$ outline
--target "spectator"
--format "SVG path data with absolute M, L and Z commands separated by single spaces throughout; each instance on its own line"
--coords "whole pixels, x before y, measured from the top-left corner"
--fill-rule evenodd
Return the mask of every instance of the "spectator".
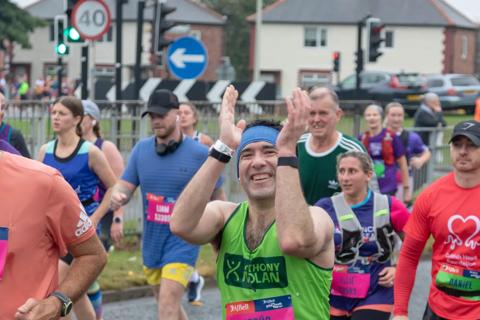
M 409 212 L 401 202 L 394 197 L 381 194 L 371 191 L 367 185 L 373 174 L 372 160 L 365 153 L 357 151 L 349 151 L 338 156 L 337 165 L 337 173 L 342 192 L 329 198 L 322 198 L 316 205 L 326 210 L 334 222 L 335 264 L 330 299 L 330 315 L 332 320 L 364 319 L 389 320 L 393 307 L 393 286 L 396 270 L 392 259 L 396 242 L 396 235 L 403 237 L 403 228 L 409 217 Z
M 423 320 L 440 320 L 444 319 L 467 320 L 480 319 L 480 278 L 480 258 L 479 254 L 480 234 L 479 202 L 480 194 L 480 123 L 469 119 L 456 125 L 450 140 L 450 155 L 454 171 L 435 181 L 418 196 L 415 202 L 412 215 L 405 228 L 406 236 L 402 247 L 398 264 L 399 273 L 395 279 L 394 292 L 394 320 L 408 319 L 408 307 L 410 295 L 414 284 L 417 266 L 424 247 L 428 239 L 433 239 L 432 250 L 432 264 L 430 292 Z
M 16 149 L 25 157 L 30 158 L 30 154 L 26 145 L 25 140 L 22 134 L 19 130 L 13 128 L 7 123 L 3 122 L 5 114 L 6 108 L 6 103 L 5 96 L 0 93 L 0 138 L 6 141 L 12 145 Z
M 299 170 L 302 187 L 306 200 L 309 205 L 313 205 L 321 198 L 331 196 L 340 191 L 340 187 L 336 175 L 336 160 L 338 155 L 347 151 L 354 150 L 362 151 L 366 152 L 362 144 L 353 137 L 344 134 L 338 131 L 336 127 L 342 116 L 342 111 L 339 105 L 338 97 L 334 91 L 328 88 L 323 87 L 313 88 L 309 95 L 311 102 L 311 108 L 309 112 L 308 123 L 308 133 L 304 134 L 299 140 L 297 146 L 297 153 L 299 160 Z M 374 190 L 378 190 L 376 176 L 372 179 Z
M 411 192 L 408 181 L 408 169 L 405 154 L 405 150 L 399 137 L 392 131 L 382 127 L 382 118 L 383 110 L 380 106 L 374 105 L 369 105 L 364 112 L 364 116 L 368 129 L 359 137 L 372 159 L 374 164 L 374 171 L 378 179 L 381 194 L 395 195 L 397 191 L 397 181 L 396 174 L 398 165 L 401 173 L 404 195 L 403 200 L 407 205 L 411 200 Z
M 147 104 L 147 109 L 141 116 L 149 115 L 154 132 L 154 136 L 141 140 L 135 146 L 131 154 L 126 170 L 114 189 L 111 208 L 115 210 L 128 202 L 136 188 L 140 185 L 144 212 L 143 242 L 142 251 L 144 270 L 148 284 L 152 286 L 158 305 L 158 314 L 160 319 L 186 319 L 186 315 L 181 304 L 181 299 L 192 274 L 199 250 L 199 246 L 188 243 L 171 233 L 170 226 L 170 218 L 177 199 L 181 192 L 208 156 L 208 148 L 188 137 L 183 138 L 179 124 L 178 108 L 179 104 L 177 96 L 168 90 L 157 90 L 152 93 Z M 224 195 L 221 187 L 222 179 L 207 179 L 217 186 L 210 191 L 209 198 L 216 199 L 223 199 Z
M 439 97 L 434 93 L 428 92 L 430 93 L 425 94 L 423 102 L 420 107 L 417 111 L 414 118 L 414 127 L 419 128 L 438 128 L 448 126 L 444 119 L 440 101 Z M 439 143 L 439 141 L 430 141 L 431 131 L 419 131 L 418 133 L 422 139 L 424 144 L 428 146 Z M 443 140 L 443 133 L 442 135 L 438 135 L 438 139 Z M 443 144 L 441 140 L 439 144 Z
M 228 86 L 224 95 L 219 119 L 220 137 L 213 146 L 208 159 L 182 193 L 174 209 L 171 224 L 172 231 L 191 243 L 202 244 L 210 242 L 219 250 L 217 261 L 217 282 L 220 289 L 223 319 L 314 319 L 325 320 L 329 318 L 328 296 L 331 280 L 331 269 L 333 265 L 333 224 L 325 211 L 317 207 L 309 207 L 304 198 L 300 184 L 296 154 L 296 144 L 306 127 L 310 104 L 307 94 L 298 89 L 294 90 L 292 99 L 287 99 L 288 121 L 280 132 L 276 124 L 266 122 L 254 123 L 245 129 L 245 121 L 241 120 L 235 125 L 234 120 L 234 111 L 238 93 L 233 86 Z M 240 183 L 248 199 L 240 204 L 224 201 L 216 201 L 207 203 L 215 186 L 214 180 L 219 177 L 226 164 L 232 157 L 237 148 L 237 170 Z
M 57 319 L 68 314 L 71 308 L 71 301 L 76 301 L 87 289 L 102 269 L 106 262 L 106 256 L 95 232 L 92 221 L 87 216 L 78 198 L 73 190 L 57 171 L 36 161 L 0 151 L 0 213 L 0 319 Z M 75 258 L 70 271 L 63 281 L 58 282 L 58 259 L 67 253 L 67 249 Z

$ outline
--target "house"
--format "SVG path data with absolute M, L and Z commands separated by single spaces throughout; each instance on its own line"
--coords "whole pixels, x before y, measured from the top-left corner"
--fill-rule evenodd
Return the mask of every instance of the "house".
M 168 31 L 168 36 L 172 39 L 186 35 L 195 37 L 203 42 L 207 50 L 209 57 L 207 68 L 199 79 L 211 81 L 216 79 L 216 70 L 221 63 L 224 52 L 224 32 L 225 18 L 206 6 L 194 0 L 168 0 L 167 5 L 177 8 L 174 12 L 168 15 L 168 19 L 179 24 Z M 32 15 L 42 18 L 49 22 L 49 27 L 38 28 L 30 35 L 31 49 L 15 48 L 13 67 L 17 74 L 27 74 L 32 81 L 49 76 L 55 76 L 57 68 L 57 58 L 55 53 L 54 32 L 53 22 L 55 16 L 64 13 L 63 0 L 40 0 L 24 8 Z M 110 28 L 103 38 L 90 44 L 90 52 L 91 68 L 97 78 L 113 78 L 115 73 L 115 47 L 116 19 L 115 0 L 106 0 L 112 16 L 112 23 Z M 127 81 L 133 78 L 136 52 L 137 12 L 138 0 L 128 0 L 123 6 L 122 49 L 122 78 Z M 153 41 L 152 37 L 154 10 L 151 1 L 146 1 L 147 5 L 144 14 L 141 63 L 142 77 L 159 76 L 169 77 L 167 73 L 162 71 L 163 67 L 157 65 L 151 51 Z M 79 80 L 81 72 L 81 44 L 70 44 L 70 54 L 63 58 L 64 70 L 64 75 L 70 79 Z
M 342 79 L 355 72 L 355 55 L 357 44 L 357 23 L 368 15 L 379 18 L 385 25 L 384 32 L 383 55 L 374 63 L 365 63 L 365 70 L 400 71 L 426 73 L 474 73 L 478 26 L 452 7 L 442 0 L 410 0 L 406 1 L 388 0 L 279 0 L 264 8 L 262 14 L 262 25 L 260 31 L 259 65 L 262 78 L 268 81 L 274 81 L 281 86 L 281 94 L 287 94 L 296 86 L 307 87 L 338 82 L 337 76 L 333 72 L 333 52 L 340 52 L 341 56 L 339 77 Z M 251 42 L 254 47 L 255 27 L 255 14 L 247 18 L 251 23 Z M 253 66 L 254 50 L 250 49 L 250 65 Z M 366 49 L 366 33 L 363 27 L 363 48 Z

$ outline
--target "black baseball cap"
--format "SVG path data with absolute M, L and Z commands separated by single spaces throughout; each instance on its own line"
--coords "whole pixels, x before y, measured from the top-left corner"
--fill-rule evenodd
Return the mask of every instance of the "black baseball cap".
M 454 127 L 453 131 L 452 136 L 449 142 L 451 142 L 456 138 L 460 136 L 464 136 L 471 140 L 477 147 L 480 147 L 480 122 L 472 120 L 467 120 L 469 121 L 464 121 L 459 123 Z
M 179 103 L 178 98 L 172 91 L 165 89 L 160 89 L 153 92 L 150 97 L 147 104 L 147 110 L 142 113 L 141 117 L 143 117 L 147 114 L 153 113 L 158 114 L 162 116 L 169 112 L 172 109 L 179 109 Z

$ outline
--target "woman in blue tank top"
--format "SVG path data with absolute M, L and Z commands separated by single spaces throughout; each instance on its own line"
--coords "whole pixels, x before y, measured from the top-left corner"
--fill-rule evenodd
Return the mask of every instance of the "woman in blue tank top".
M 196 130 L 196 127 L 199 120 L 198 109 L 191 103 L 187 102 L 183 102 L 179 107 L 179 116 L 180 126 L 183 134 L 190 137 L 195 140 L 209 147 L 214 143 L 211 137 Z
M 109 209 L 110 189 L 116 182 L 116 178 L 103 153 L 91 143 L 82 139 L 81 127 L 84 111 L 80 100 L 73 97 L 64 97 L 54 102 L 51 112 L 51 118 L 52 128 L 57 138 L 43 145 L 40 149 L 38 159 L 44 163 L 59 170 L 65 179 L 76 192 L 92 222 L 98 227 L 98 223 Z M 75 303 L 74 310 L 79 320 L 87 320 L 98 318 L 86 296 Z M 66 255 L 59 264 L 59 277 L 61 281 L 68 271 L 72 259 Z M 103 201 L 99 204 L 94 197 L 100 180 L 108 189 Z M 99 289 L 95 293 L 99 295 Z

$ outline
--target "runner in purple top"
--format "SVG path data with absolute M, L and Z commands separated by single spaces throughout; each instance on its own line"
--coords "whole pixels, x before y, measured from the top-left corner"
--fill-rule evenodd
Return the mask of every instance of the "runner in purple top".
M 0 151 L 5 151 L 13 154 L 20 155 L 22 155 L 16 149 L 7 142 L 5 140 L 1 139 L 0 140 Z
M 408 169 L 405 154 L 405 149 L 400 139 L 395 132 L 382 127 L 382 108 L 376 105 L 370 105 L 365 110 L 364 115 L 368 128 L 366 132 L 359 137 L 374 162 L 374 171 L 378 178 L 380 192 L 384 194 L 395 195 L 397 188 L 397 177 L 396 179 L 397 164 L 401 171 L 403 184 L 405 193 L 403 199 L 404 203 L 409 203 L 411 200 L 411 193 L 409 189 L 408 178 Z

